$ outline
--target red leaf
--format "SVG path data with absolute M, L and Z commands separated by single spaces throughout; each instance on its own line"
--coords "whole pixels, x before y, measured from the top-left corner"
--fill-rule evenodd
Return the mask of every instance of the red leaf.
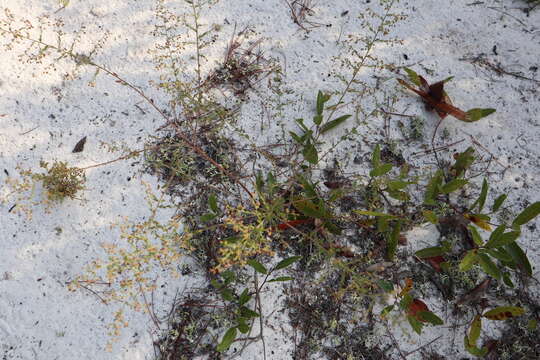
M 280 224 L 276 227 L 280 230 L 285 230 L 289 228 L 294 227 L 301 224 L 312 222 L 312 220 L 310 219 L 301 219 L 299 220 L 293 220 L 283 223 Z
M 440 256 L 436 256 L 423 259 L 426 260 L 437 272 L 441 272 L 442 269 L 441 268 L 440 264 L 446 261 L 445 260 L 442 256 L 438 255 Z
M 465 121 L 467 120 L 467 114 L 462 110 L 450 104 L 445 98 L 443 86 L 445 82 L 438 82 L 428 87 L 427 91 L 423 91 L 415 88 L 405 81 L 398 78 L 398 82 L 421 97 L 426 103 L 437 111 L 438 115 L 442 118 L 446 117 L 448 114 L 460 120 Z M 422 86 L 423 89 L 426 86 Z
M 426 304 L 422 301 L 418 299 L 414 299 L 409 306 L 408 311 L 408 315 L 413 317 L 417 319 L 419 321 L 424 322 L 426 321 L 419 317 L 418 313 L 426 311 L 426 313 L 430 311 Z

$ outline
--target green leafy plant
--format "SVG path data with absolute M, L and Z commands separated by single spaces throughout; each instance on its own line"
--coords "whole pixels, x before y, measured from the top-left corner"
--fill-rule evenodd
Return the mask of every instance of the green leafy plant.
M 480 315 L 476 315 L 470 325 L 468 334 L 464 335 L 464 345 L 466 350 L 474 356 L 483 357 L 489 352 L 490 348 L 486 345 L 480 348 L 477 347 L 477 343 L 481 333 L 482 325 L 482 318 L 499 321 L 506 320 L 523 315 L 525 311 L 523 308 L 512 306 L 501 306 L 487 311 Z
M 301 152 L 305 160 L 315 166 L 319 161 L 319 155 L 317 150 L 317 146 L 320 136 L 335 128 L 345 122 L 352 115 L 344 115 L 323 123 L 325 104 L 330 100 L 331 96 L 320 91 L 317 93 L 316 108 L 316 114 L 313 118 L 313 122 L 315 129 L 308 128 L 305 124 L 303 118 L 295 119 L 295 121 L 301 129 L 303 133 L 299 134 L 292 131 L 289 132 L 293 139 L 301 148 Z
M 443 322 L 439 317 L 429 310 L 428 306 L 421 300 L 413 297 L 410 293 L 413 288 L 413 281 L 407 278 L 405 281 L 405 285 L 397 295 L 395 303 L 387 306 L 381 311 L 381 316 L 385 317 L 394 310 L 399 310 L 405 313 L 407 320 L 414 331 L 420 335 L 425 324 L 429 323 L 429 324 L 437 326 L 443 324 Z M 384 282 L 382 287 L 386 292 L 390 292 L 394 291 L 394 286 L 390 283 Z
M 247 286 L 239 295 L 230 286 L 236 277 L 232 271 L 226 271 L 221 274 L 223 281 L 220 283 L 215 280 L 212 281 L 212 285 L 220 292 L 223 300 L 234 305 L 235 310 L 232 315 L 234 319 L 235 325 L 227 330 L 223 336 L 221 341 L 217 346 L 217 350 L 221 352 L 228 350 L 232 343 L 237 340 L 237 333 L 248 334 L 253 326 L 253 318 L 262 318 L 262 308 L 260 300 L 260 294 L 263 288 L 267 283 L 291 281 L 294 278 L 287 276 L 273 277 L 275 272 L 288 267 L 302 258 L 297 256 L 284 259 L 269 270 L 262 264 L 254 259 L 248 260 L 248 265 L 255 271 L 253 287 L 251 290 Z M 256 300 L 256 305 L 255 310 L 250 309 L 247 305 L 255 294 Z M 263 327 L 261 319 L 260 328 L 260 333 L 257 338 L 263 339 Z M 259 285 L 257 274 L 264 276 Z

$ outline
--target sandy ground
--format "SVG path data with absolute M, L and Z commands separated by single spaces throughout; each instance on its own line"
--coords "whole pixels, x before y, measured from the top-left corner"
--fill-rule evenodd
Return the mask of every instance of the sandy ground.
M 4 359 L 151 359 L 153 354 L 149 332 L 152 326 L 148 318 L 140 314 L 125 314 L 129 324 L 110 353 L 105 349 L 115 306 L 103 304 L 89 292 L 69 292 L 65 284 L 82 272 L 87 263 L 104 255 L 100 245 L 117 235 L 109 226 L 120 216 L 126 216 L 135 221 L 149 215 L 144 203 L 143 179 L 155 187 L 157 179 L 140 175 L 137 160 L 131 160 L 89 170 L 84 202 L 68 201 L 48 212 L 37 206 L 30 221 L 17 212 L 9 213 L 10 203 L 0 206 L 0 356 Z M 450 141 L 466 140 L 454 149 L 462 150 L 471 144 L 473 138 L 497 158 L 490 183 L 499 193 L 508 192 L 510 209 L 517 212 L 529 203 L 540 200 L 540 116 L 539 72 L 540 36 L 540 10 L 526 14 L 520 1 L 486 1 L 476 4 L 471 1 L 402 0 L 394 8 L 406 16 L 390 33 L 403 42 L 392 46 L 378 46 L 374 52 L 389 64 L 434 70 L 433 80 L 456 76 L 447 88 L 455 103 L 466 109 L 474 107 L 495 107 L 495 114 L 474 124 L 464 124 L 449 117 L 440 130 L 447 129 Z M 99 146 L 101 141 L 135 148 L 161 124 L 159 118 L 131 92 L 108 77 L 99 75 L 93 88 L 86 85 L 93 75 L 93 69 L 82 68 L 79 78 L 67 81 L 63 76 L 73 68 L 66 59 L 55 62 L 54 68 L 44 73 L 43 66 L 25 63 L 17 57 L 22 48 L 11 51 L 2 50 L 0 77 L 0 156 L 1 180 L 17 176 L 16 166 L 37 169 L 40 160 L 64 160 L 75 166 L 86 166 L 116 157 Z M 356 16 L 372 5 L 369 1 L 336 0 L 332 1 L 313 1 L 314 15 L 309 19 L 323 25 L 306 32 L 291 21 L 288 8 L 283 0 L 226 0 L 202 15 L 203 22 L 221 25 L 220 45 L 209 51 L 208 68 L 220 59 L 227 40 L 233 31 L 248 26 L 254 31 L 252 38 L 264 38 L 262 45 L 268 55 L 280 62 L 292 106 L 282 114 L 281 119 L 292 119 L 311 108 L 316 90 L 338 88 L 340 84 L 327 75 L 336 68 L 333 58 L 351 56 L 338 40 L 363 31 Z M 86 26 L 76 47 L 89 50 L 106 30 L 110 35 L 95 59 L 145 91 L 162 107 L 167 99 L 148 84 L 159 77 L 147 51 L 153 47 L 153 1 L 99 0 L 88 2 L 74 0 L 62 11 L 54 0 L 0 0 L 0 7 L 33 21 L 45 14 L 65 21 L 67 32 Z M 396 328 L 397 335 L 407 352 L 440 335 L 446 336 L 436 344 L 440 352 L 454 359 L 461 350 L 461 334 L 454 347 L 449 330 L 431 328 L 421 337 Z M 262 132 L 260 102 L 264 95 L 263 89 L 242 107 L 239 124 L 258 142 L 271 141 L 279 131 L 278 127 Z M 291 339 L 276 326 L 287 321 L 277 313 L 270 320 L 276 330 L 269 330 L 268 359 L 290 359 Z M 386 82 L 385 91 L 394 91 L 401 96 L 396 109 L 426 118 L 426 134 L 432 134 L 436 116 L 426 113 L 419 100 Z M 534 266 L 538 266 L 540 258 L 533 226 L 529 227 L 520 239 Z M 169 284 L 169 291 L 157 294 L 157 307 L 171 300 L 174 289 L 184 287 L 189 280 L 159 279 Z M 365 143 L 373 143 L 381 136 L 380 124 L 369 124 L 364 130 Z M 73 145 L 84 136 L 89 137 L 84 152 L 72 155 Z M 244 359 L 260 359 L 261 348 L 254 344 L 244 355 Z M 268 296 L 268 313 L 279 309 L 279 300 Z M 419 236 L 410 246 L 414 251 L 430 243 Z M 405 149 L 404 155 L 419 151 L 418 144 Z

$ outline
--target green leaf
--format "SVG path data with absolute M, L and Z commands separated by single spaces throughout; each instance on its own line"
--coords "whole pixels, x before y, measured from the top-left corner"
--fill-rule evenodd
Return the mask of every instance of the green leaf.
M 302 257 L 303 256 L 293 256 L 295 257 L 290 257 L 281 261 L 275 266 L 274 270 L 279 270 L 287 267 L 295 262 L 299 261 Z
M 478 256 L 479 262 L 483 270 L 489 275 L 497 279 L 497 280 L 501 280 L 502 275 L 500 270 L 494 262 L 490 259 L 488 255 L 481 253 L 480 253 L 476 256 Z
M 533 219 L 539 214 L 540 214 L 540 202 L 535 202 L 520 213 L 513 222 L 513 225 L 518 226 L 522 225 L 528 222 Z
M 496 111 L 495 109 L 487 108 L 483 109 L 479 108 L 474 108 L 466 112 L 467 116 L 466 120 L 463 121 L 470 122 L 474 122 L 479 120 L 495 112 Z
M 240 332 L 244 334 L 248 333 L 249 331 L 249 326 L 246 322 L 246 319 L 242 318 L 238 318 L 237 320 L 238 324 L 237 327 Z
M 300 118 L 296 119 L 295 120 L 295 121 L 300 127 L 301 128 L 306 132 L 309 132 L 309 130 L 305 124 L 304 123 L 304 119 Z
M 393 259 L 396 253 L 401 229 L 401 223 L 397 222 L 389 236 L 388 240 L 387 249 L 387 256 L 389 260 Z
M 440 186 L 442 182 L 443 176 L 443 174 L 441 170 L 437 170 L 437 171 L 433 177 L 432 177 L 427 185 L 425 194 L 424 195 L 424 204 L 429 205 L 436 205 L 436 201 L 435 200 L 440 191 Z
M 231 282 L 235 280 L 236 276 L 234 272 L 229 270 L 226 270 L 221 274 L 224 280 L 224 284 L 227 285 L 231 283 Z
M 469 147 L 463 152 L 458 154 L 456 161 L 451 168 L 453 174 L 456 178 L 461 176 L 473 163 L 475 159 L 474 155 L 474 148 Z
M 482 325 L 481 321 L 481 317 L 480 315 L 476 315 L 471 325 L 469 332 L 469 345 L 472 346 L 476 347 L 477 342 L 479 338 L 481 331 L 481 325 Z
M 486 244 L 486 247 L 497 247 L 492 245 L 499 239 L 499 238 L 504 232 L 506 229 L 506 225 L 502 224 L 503 225 L 500 225 L 492 232 L 488 241 Z
M 262 264 L 257 261 L 253 259 L 251 259 L 247 261 L 247 264 L 251 266 L 254 270 L 262 274 L 267 274 L 267 270 Z
M 326 211 L 311 201 L 306 199 L 301 199 L 293 201 L 293 206 L 298 210 L 304 215 L 313 218 L 327 218 L 329 217 Z
M 507 319 L 523 315 L 525 312 L 524 308 L 513 306 L 502 306 L 488 311 L 481 316 L 491 320 L 507 320 Z
M 303 140 L 300 136 L 295 133 L 291 131 L 289 131 L 289 133 L 294 140 L 299 144 L 303 144 Z
M 345 193 L 343 189 L 333 189 L 329 192 L 328 197 L 328 202 L 334 202 L 344 197 L 345 195 Z
M 474 226 L 470 225 L 468 227 L 469 231 L 470 230 L 473 240 L 473 241 L 477 246 L 482 247 L 484 243 L 481 236 L 478 231 Z
M 423 215 L 429 222 L 433 224 L 437 224 L 438 222 L 438 218 L 436 214 L 432 211 L 428 210 L 424 210 L 423 212 L 422 210 Z
M 492 212 L 495 212 L 499 210 L 499 209 L 502 205 L 505 200 L 506 200 L 507 196 L 508 195 L 504 194 L 497 197 L 497 198 L 494 202 L 492 208 Z
M 385 307 L 381 312 L 380 316 L 383 317 L 384 317 L 394 309 L 394 305 L 389 305 Z
M 382 233 L 380 234 L 385 233 L 389 230 L 390 218 L 386 217 L 376 217 L 377 228 L 377 232 Z
M 457 190 L 461 188 L 466 185 L 468 181 L 464 179 L 454 179 L 444 185 L 441 189 L 441 193 L 448 194 Z
M 206 213 L 208 214 L 205 214 L 200 217 L 200 221 L 204 223 L 214 220 L 216 217 L 216 215 L 211 213 Z
M 377 217 L 381 217 L 396 218 L 396 216 L 390 214 L 379 212 L 363 210 L 354 210 L 354 212 L 360 215 L 373 216 Z
M 318 115 L 322 115 L 324 108 L 324 104 L 330 99 L 330 95 L 327 95 L 323 93 L 323 92 L 319 90 L 317 96 L 316 110 Z
M 401 190 L 405 188 L 413 182 L 407 182 L 399 180 L 395 180 L 393 181 L 389 181 L 387 184 L 389 189 L 394 190 Z
M 250 296 L 247 287 L 241 294 L 239 297 L 238 302 L 239 305 L 243 305 L 247 303 L 251 298 L 251 294 Z
M 247 318 L 251 318 L 258 317 L 261 315 L 245 306 L 241 306 L 240 309 L 240 311 L 241 315 Z
M 416 333 L 420 335 L 423 327 L 423 324 L 414 317 L 409 315 L 408 314 L 407 319 L 412 328 Z
M 500 248 L 496 249 L 488 249 L 486 250 L 489 255 L 505 263 L 509 263 L 513 262 L 513 259 L 507 251 L 503 248 Z
M 216 350 L 220 352 L 224 352 L 224 351 L 228 350 L 233 341 L 235 340 L 237 332 L 237 328 L 233 326 L 233 328 L 228 329 L 221 341 L 220 344 L 217 345 Z
M 476 205 L 478 205 L 478 212 L 482 212 L 483 207 L 484 207 L 488 192 L 489 186 L 486 179 L 484 178 L 482 186 L 481 192 L 478 199 L 476 201 L 471 207 L 470 209 L 473 210 Z
M 292 277 L 286 276 L 282 276 L 284 277 L 278 277 L 270 280 L 267 282 L 282 282 L 294 280 L 294 278 Z
M 372 166 L 373 168 L 377 168 L 380 165 L 381 161 L 381 152 L 379 144 L 377 144 L 373 152 L 372 157 Z
M 532 276 L 532 267 L 524 251 L 520 247 L 515 241 L 505 246 L 505 248 L 513 259 L 520 269 L 524 271 L 527 275 Z
M 386 190 L 390 197 L 394 198 L 394 199 L 402 201 L 406 201 L 410 199 L 410 195 L 406 192 L 397 190 L 387 189 L 389 190 Z
M 221 294 L 222 298 L 226 301 L 227 301 L 231 302 L 235 300 L 235 298 L 233 292 L 229 289 L 226 288 L 222 290 L 220 294 Z
M 394 290 L 394 287 L 392 283 L 388 281 L 381 279 L 377 281 L 377 283 L 381 288 L 383 290 L 386 292 L 390 292 Z
M 334 235 L 341 235 L 342 233 L 342 229 L 331 221 L 325 221 L 323 224 L 324 228 Z
M 454 80 L 454 76 L 451 76 L 441 81 L 445 82 L 444 83 L 451 81 L 453 78 Z
M 393 165 L 389 163 L 385 163 L 387 164 L 382 164 L 379 166 L 375 168 L 370 171 L 370 176 L 372 177 L 376 177 L 381 176 L 391 171 L 393 167 Z
M 217 199 L 215 195 L 213 194 L 211 194 L 208 199 L 208 203 L 211 210 L 215 213 L 219 213 L 219 208 L 217 204 Z
M 399 306 L 400 304 L 401 309 L 405 310 L 409 309 L 410 306 L 413 301 L 413 299 L 411 295 L 407 293 L 405 296 L 403 296 L 401 300 Z
M 407 74 L 410 81 L 414 84 L 420 87 L 421 86 L 421 82 L 419 77 L 417 73 L 411 69 L 405 67 L 404 69 Z
M 344 115 L 342 116 L 337 118 L 324 124 L 321 129 L 321 133 L 323 134 L 329 131 L 338 126 L 344 122 L 349 118 L 352 116 L 350 115 Z
M 317 192 L 315 188 L 315 185 L 300 175 L 299 177 L 299 181 L 301 184 L 308 198 L 317 198 L 318 196 Z
M 443 325 L 444 323 L 442 319 L 441 319 L 436 315 L 430 311 L 421 311 L 417 313 L 417 315 L 420 319 L 425 321 L 433 325 Z
M 478 262 L 477 251 L 475 250 L 470 250 L 463 258 L 460 263 L 459 266 L 459 270 L 463 272 L 469 271 L 476 262 Z
M 425 248 L 416 252 L 415 255 L 420 258 L 426 258 L 438 256 L 445 254 L 448 250 L 443 247 L 439 246 L 437 246 L 433 247 Z
M 519 231 L 512 231 L 500 235 L 497 239 L 492 242 L 490 240 L 485 246 L 488 248 L 495 248 L 502 247 L 508 245 L 513 242 L 520 236 L 521 232 Z
M 304 159 L 312 164 L 317 164 L 319 160 L 317 151 L 314 145 L 310 142 L 308 142 L 308 143 L 304 145 L 304 149 L 302 150 L 302 154 L 304 158 Z
M 507 272 L 503 272 L 503 280 L 506 285 L 512 288 L 514 288 L 514 285 L 510 277 L 510 274 Z
M 256 178 L 256 188 L 257 192 L 261 193 L 263 189 L 264 185 L 264 180 L 262 174 L 263 173 L 259 170 L 257 173 Z
M 477 348 L 476 346 L 472 346 L 470 345 L 470 341 L 467 335 L 465 335 L 464 338 L 464 346 L 467 351 L 471 354 L 477 357 L 483 357 L 488 353 L 488 349 L 484 347 L 481 349 Z
M 315 115 L 313 118 L 313 120 L 314 124 L 318 126 L 322 123 L 323 119 L 322 115 Z

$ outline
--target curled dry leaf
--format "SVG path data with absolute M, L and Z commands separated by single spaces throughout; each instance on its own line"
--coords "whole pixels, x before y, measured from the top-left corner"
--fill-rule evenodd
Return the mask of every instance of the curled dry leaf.
M 391 262 L 380 262 L 371 265 L 367 267 L 365 271 L 370 272 L 377 272 L 384 271 L 385 269 L 394 264 Z
M 453 78 L 451 77 L 430 85 L 422 76 L 410 69 L 406 68 L 405 70 L 408 74 L 409 80 L 419 88 L 416 88 L 407 82 L 401 79 L 397 79 L 399 83 L 408 89 L 414 92 L 421 97 L 428 107 L 430 109 L 434 109 L 442 120 L 448 115 L 450 115 L 464 122 L 474 122 L 495 112 L 495 109 L 485 109 L 475 108 L 466 112 L 454 106 L 450 98 L 444 90 L 444 84 Z
M 75 146 L 72 151 L 72 153 L 76 153 L 81 152 L 84 150 L 84 146 L 86 142 L 87 138 L 87 136 L 84 136 L 83 138 L 79 140 Z
M 437 272 L 441 272 L 442 270 L 441 266 L 440 264 L 446 261 L 445 260 L 442 256 L 438 255 L 440 256 L 436 256 L 423 259 L 428 262 L 435 270 Z
M 479 300 L 485 293 L 488 288 L 491 281 L 491 278 L 487 278 L 483 281 L 477 286 L 469 292 L 461 297 L 457 302 L 456 304 L 459 305 L 473 302 L 474 301 Z

